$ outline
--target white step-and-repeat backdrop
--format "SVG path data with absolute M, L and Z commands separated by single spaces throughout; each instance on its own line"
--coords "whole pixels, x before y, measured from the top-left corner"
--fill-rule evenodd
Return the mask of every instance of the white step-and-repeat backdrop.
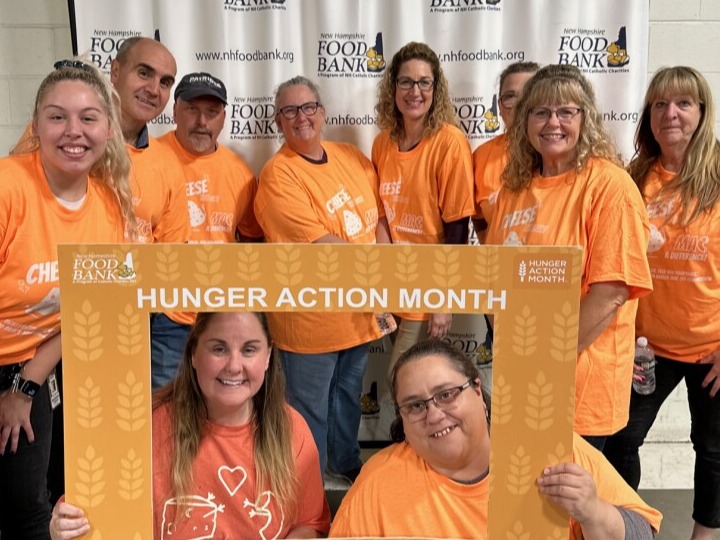
M 301 74 L 319 83 L 327 113 L 326 138 L 354 143 L 368 155 L 377 130 L 374 117 L 377 84 L 394 53 L 408 41 L 425 41 L 437 52 L 450 85 L 460 124 L 473 148 L 503 131 L 497 108 L 498 74 L 509 64 L 520 61 L 574 64 L 593 82 L 607 126 L 613 134 L 625 160 L 632 156 L 632 140 L 647 80 L 649 0 L 122 0 L 74 0 L 75 34 L 78 51 L 107 73 L 119 46 L 128 36 L 154 36 L 166 45 L 177 59 L 178 77 L 192 71 L 205 71 L 221 78 L 228 88 L 229 104 L 221 141 L 243 157 L 256 173 L 280 145 L 274 119 L 273 93 L 279 83 Z M 389 340 L 373 344 L 363 405 L 366 412 L 360 436 L 364 440 L 384 440 L 392 414 L 385 377 Z M 484 319 L 480 316 L 457 316 L 449 339 L 479 361 L 486 359 Z M 156 136 L 173 129 L 172 98 L 164 113 L 154 121 L 150 131 Z

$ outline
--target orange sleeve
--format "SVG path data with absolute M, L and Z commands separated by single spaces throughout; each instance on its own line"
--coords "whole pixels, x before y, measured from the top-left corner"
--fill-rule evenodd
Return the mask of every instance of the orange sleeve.
M 189 238 L 189 219 L 187 199 L 185 190 L 184 175 L 180 164 L 175 157 L 168 149 L 162 147 L 162 158 L 164 165 L 161 172 L 166 191 L 165 203 L 160 218 L 153 231 L 156 242 L 171 243 L 186 243 Z
M 474 183 L 473 178 L 472 156 L 469 144 L 463 133 L 457 129 L 448 130 L 448 135 L 443 153 L 443 157 L 436 177 L 438 192 L 438 201 L 443 222 L 448 223 L 473 215 L 474 211 L 473 192 Z

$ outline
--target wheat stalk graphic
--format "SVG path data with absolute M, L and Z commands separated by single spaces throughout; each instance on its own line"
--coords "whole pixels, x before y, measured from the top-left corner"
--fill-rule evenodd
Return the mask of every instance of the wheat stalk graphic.
M 524 279 L 527 274 L 526 262 L 522 261 L 520 263 L 518 272 L 520 279 L 521 282 L 524 282 Z

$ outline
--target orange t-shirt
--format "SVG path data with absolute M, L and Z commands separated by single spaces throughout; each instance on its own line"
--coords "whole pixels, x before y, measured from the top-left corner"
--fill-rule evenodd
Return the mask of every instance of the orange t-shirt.
M 353 244 L 375 244 L 375 231 L 378 219 L 384 215 L 379 205 L 376 191 L 377 181 L 371 162 L 354 146 L 342 143 L 323 142 L 322 146 L 327 155 L 327 162 L 321 164 L 311 163 L 285 145 L 263 166 L 254 207 L 256 216 L 269 242 L 311 243 L 331 233 Z M 341 350 L 374 340 L 381 335 L 373 313 L 276 313 L 269 313 L 269 320 L 274 340 L 281 349 L 296 353 L 315 354 Z
M 20 156 L 0 159 L 0 319 L 0 365 L 16 363 L 32 358 L 38 345 L 60 329 L 58 261 L 57 243 L 124 243 L 124 224 L 116 197 L 94 179 L 89 177 L 86 198 L 78 210 L 70 210 L 59 203 L 49 188 L 38 151 Z
M 253 203 L 257 187 L 256 179 L 244 161 L 225 146 L 218 145 L 217 150 L 211 154 L 203 156 L 197 156 L 186 151 L 179 143 L 173 130 L 156 140 L 158 144 L 168 149 L 176 158 L 184 174 L 183 178 L 187 200 L 190 228 L 189 243 L 234 243 L 236 230 L 246 237 L 255 238 L 262 238 L 262 231 L 255 218 Z M 172 320 L 180 324 L 190 325 L 195 321 L 195 313 L 174 312 L 165 314 Z
M 475 186 L 474 197 L 476 217 L 483 218 L 489 224 L 493 216 L 496 199 L 501 186 L 501 176 L 507 163 L 507 158 L 508 145 L 506 135 L 501 134 L 479 146 L 473 153 L 473 165 Z
M 470 485 L 458 483 L 435 471 L 406 443 L 399 443 L 384 449 L 371 457 L 342 501 L 331 527 L 330 537 L 422 537 L 487 539 L 489 477 Z M 579 436 L 574 434 L 573 461 L 589 472 L 595 480 L 597 495 L 610 504 L 633 511 L 646 519 L 655 531 L 659 530 L 662 514 L 648 505 L 624 481 L 606 459 Z M 570 540 L 582 540 L 582 532 L 579 524 L 570 518 Z
M 398 244 L 445 244 L 443 222 L 448 223 L 474 215 L 472 157 L 469 144 L 463 132 L 453 126 L 446 124 L 431 137 L 424 137 L 416 147 L 407 152 L 401 152 L 396 142 L 390 139 L 389 131 L 385 130 L 378 135 L 373 143 L 372 160 L 379 177 L 379 194 L 384 207 L 393 243 Z M 428 320 L 427 313 L 402 313 L 401 318 L 417 321 Z
M 637 298 L 647 294 L 653 289 L 645 251 L 649 235 L 649 222 L 641 196 L 628 174 L 621 168 L 605 160 L 591 159 L 581 173 L 574 170 L 555 177 L 534 177 L 530 188 L 519 193 L 501 190 L 497 199 L 495 216 L 488 230 L 487 244 L 582 246 L 581 297 L 586 296 L 593 283 L 617 281 L 625 283 L 629 290 L 629 298 L 599 337 L 579 355 L 576 370 L 575 419 L 574 430 L 583 435 L 610 435 L 624 427 L 628 420 L 634 350 Z
M 186 243 L 189 237 L 188 208 L 182 171 L 176 158 L 162 145 L 155 139 L 151 137 L 147 149 L 138 149 L 129 144 L 126 145 L 131 161 L 131 187 L 133 198 L 133 206 L 138 224 L 138 237 L 136 241 L 142 243 Z
M 636 331 L 638 336 L 645 336 L 658 355 L 685 362 L 695 362 L 707 355 L 720 349 L 720 318 L 717 313 L 720 297 L 720 245 L 717 240 L 720 236 L 720 205 L 716 205 L 711 213 L 686 226 L 667 222 L 667 217 L 675 204 L 679 204 L 679 199 L 675 197 L 655 199 L 661 188 L 676 175 L 656 163 L 647 176 L 644 194 L 650 219 L 650 240 L 647 251 L 653 282 L 653 294 L 641 299 L 636 320 Z
M 166 404 L 154 410 L 152 431 L 154 539 L 220 538 L 257 539 L 285 538 L 291 529 L 301 526 L 307 526 L 324 533 L 329 529 L 330 514 L 319 468 L 319 456 L 307 424 L 296 411 L 291 410 L 294 461 L 301 491 L 297 514 L 292 522 L 278 507 L 272 490 L 257 494 L 256 474 L 253 451 L 253 428 L 251 423 L 241 426 L 226 426 L 208 423 L 192 465 L 193 481 L 188 493 L 180 499 L 172 494 L 171 474 L 173 443 L 170 405 Z M 178 520 L 177 512 L 180 508 L 182 512 Z

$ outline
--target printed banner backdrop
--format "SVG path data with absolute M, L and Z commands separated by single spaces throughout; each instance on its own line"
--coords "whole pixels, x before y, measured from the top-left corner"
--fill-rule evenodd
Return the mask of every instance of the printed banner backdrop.
M 426 41 L 438 54 L 449 82 L 460 123 L 473 148 L 504 130 L 497 108 L 498 76 L 512 62 L 566 63 L 578 66 L 594 84 L 603 115 L 626 160 L 632 155 L 632 138 L 646 84 L 650 0 L 385 0 L 123 0 L 74 0 L 78 50 L 107 72 L 121 42 L 132 35 L 155 36 L 165 43 L 177 59 L 179 77 L 191 71 L 206 71 L 222 78 L 228 88 L 229 103 L 226 124 L 220 140 L 241 155 L 256 173 L 279 146 L 272 94 L 280 82 L 301 74 L 319 83 L 327 113 L 326 139 L 356 143 L 368 156 L 377 131 L 374 116 L 377 83 L 394 53 L 408 41 Z M 153 122 L 152 133 L 158 135 L 173 129 L 172 98 L 164 113 Z
M 208 310 L 429 312 L 444 311 L 468 314 L 491 313 L 496 317 L 490 480 L 489 538 L 498 540 L 511 531 L 515 538 L 567 538 L 567 517 L 540 496 L 534 481 L 546 465 L 571 459 L 581 248 L 476 246 L 236 245 L 64 245 L 59 247 L 64 381 L 66 500 L 85 509 L 93 529 L 88 538 L 152 539 L 151 438 L 151 398 L 149 376 L 149 312 L 164 310 L 199 311 Z M 203 515 L 188 516 L 209 529 L 217 517 L 210 494 L 199 494 Z

